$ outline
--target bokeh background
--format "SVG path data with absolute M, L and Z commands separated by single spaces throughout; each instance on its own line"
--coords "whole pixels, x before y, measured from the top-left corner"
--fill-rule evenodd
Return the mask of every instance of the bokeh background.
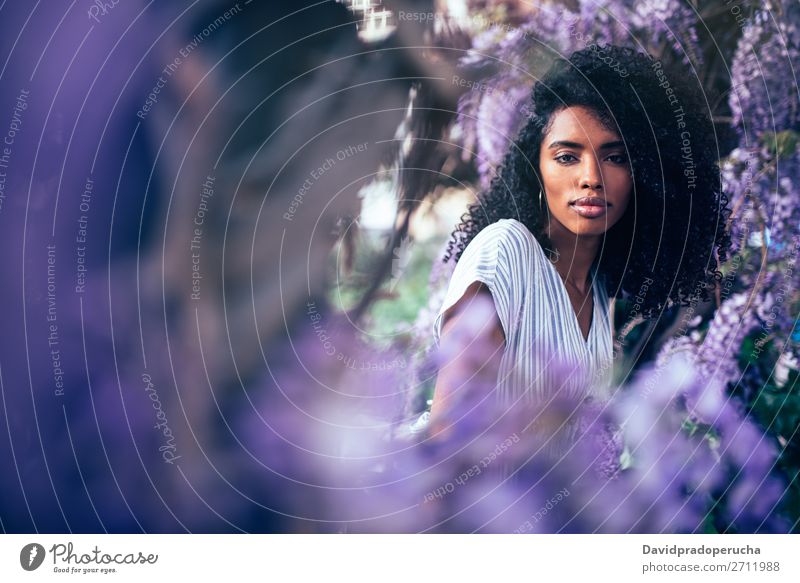
M 3 245 L 0 358 L 0 526 L 6 532 L 794 532 L 800 522 L 800 398 L 798 388 L 800 248 L 800 92 L 800 5 L 789 0 L 499 1 L 216 1 L 77 1 L 0 3 L 0 235 Z M 594 43 L 633 46 L 666 63 L 682 63 L 702 89 L 713 120 L 735 247 L 714 302 L 670 308 L 648 322 L 637 315 L 635 298 L 618 298 L 615 310 L 615 397 L 608 403 L 567 403 L 555 398 L 548 419 L 579 418 L 584 437 L 555 461 L 522 427 L 542 411 L 494 409 L 487 379 L 463 379 L 474 391 L 458 407 L 456 429 L 446 440 L 429 440 L 424 424 L 440 360 L 430 332 L 453 264 L 442 260 L 450 234 L 469 203 L 487 186 L 525 115 L 530 88 L 554 58 Z M 466 330 L 454 350 L 482 351 Z

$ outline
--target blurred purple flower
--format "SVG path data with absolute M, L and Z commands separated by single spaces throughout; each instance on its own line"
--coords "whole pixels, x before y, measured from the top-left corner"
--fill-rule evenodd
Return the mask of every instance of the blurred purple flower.
M 738 44 L 732 67 L 732 89 L 729 99 L 734 125 L 739 131 L 745 144 L 751 144 L 764 132 L 778 132 L 788 129 L 798 129 L 800 112 L 796 77 L 789 72 L 800 70 L 800 5 L 795 1 L 767 0 L 757 7 Z

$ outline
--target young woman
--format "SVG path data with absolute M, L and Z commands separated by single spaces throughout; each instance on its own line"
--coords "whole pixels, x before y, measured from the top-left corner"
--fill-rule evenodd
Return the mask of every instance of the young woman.
M 726 259 L 729 238 L 724 228 L 728 216 L 727 197 L 721 192 L 714 130 L 703 95 L 692 86 L 688 72 L 672 73 L 651 57 L 626 48 L 594 45 L 557 61 L 531 91 L 532 113 L 512 144 L 490 186 L 468 210 L 449 243 L 447 261 L 451 255 L 458 261 L 433 329 L 436 342 L 444 348 L 457 329 L 472 330 L 475 345 L 483 345 L 481 358 L 469 349 L 454 351 L 439 370 L 430 420 L 433 428 L 474 372 L 487 369 L 497 374 L 496 397 L 509 406 L 558 396 L 606 398 L 612 362 L 612 330 L 611 297 L 631 297 L 644 317 L 656 317 L 666 306 L 706 299 L 721 275 L 717 266 Z M 477 313 L 480 299 L 492 299 L 489 318 Z

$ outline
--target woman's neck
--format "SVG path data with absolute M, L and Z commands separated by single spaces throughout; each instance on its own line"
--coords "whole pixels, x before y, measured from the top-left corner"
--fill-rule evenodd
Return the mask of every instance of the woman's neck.
M 581 293 L 586 293 L 590 287 L 589 274 L 592 264 L 597 256 L 601 242 L 601 235 L 587 235 L 579 236 L 570 231 L 557 221 L 552 219 L 548 233 L 548 237 L 557 251 L 558 259 L 553 265 L 564 281 L 570 284 Z

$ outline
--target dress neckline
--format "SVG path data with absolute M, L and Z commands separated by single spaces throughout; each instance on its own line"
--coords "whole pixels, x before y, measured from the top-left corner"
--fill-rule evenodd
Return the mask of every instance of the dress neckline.
M 584 347 L 588 348 L 592 341 L 596 325 L 597 317 L 598 297 L 597 290 L 596 263 L 591 264 L 590 272 L 593 304 L 592 309 L 592 316 L 589 330 L 587 336 L 584 337 L 577 314 L 574 309 L 565 284 L 557 270 L 553 264 L 546 255 L 539 244 L 542 256 L 554 275 L 560 289 L 559 293 L 570 313 L 573 326 Z

